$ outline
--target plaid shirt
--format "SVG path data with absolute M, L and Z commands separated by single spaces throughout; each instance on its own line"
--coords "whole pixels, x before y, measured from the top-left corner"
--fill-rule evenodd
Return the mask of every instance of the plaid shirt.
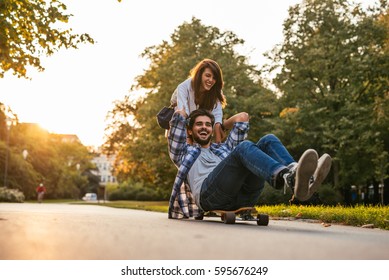
M 201 211 L 195 203 L 187 179 L 188 172 L 199 155 L 201 151 L 200 145 L 196 143 L 192 145 L 187 144 L 186 121 L 184 117 L 179 114 L 175 113 L 170 122 L 170 128 L 168 138 L 169 155 L 178 170 L 173 186 L 169 204 L 169 218 L 184 218 L 195 217 L 199 215 Z M 211 151 L 222 159 L 228 156 L 235 147 L 247 137 L 247 133 L 249 129 L 249 122 L 237 122 L 229 134 L 225 142 L 220 144 L 212 143 L 210 147 Z

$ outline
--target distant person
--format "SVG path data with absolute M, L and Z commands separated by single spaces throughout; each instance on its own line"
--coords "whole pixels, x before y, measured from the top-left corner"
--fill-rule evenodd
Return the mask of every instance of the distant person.
M 190 72 L 190 77 L 178 85 L 171 98 L 171 104 L 178 110 L 184 110 L 188 116 L 193 110 L 200 109 L 205 109 L 211 112 L 215 116 L 214 141 L 219 144 L 225 136 L 225 130 L 231 129 L 237 118 L 240 118 L 240 115 L 248 115 L 243 112 L 233 116 L 227 120 L 223 120 L 223 113 L 222 109 L 226 106 L 227 102 L 222 90 L 224 85 L 222 71 L 218 63 L 210 59 L 202 59 Z
M 212 143 L 211 139 L 215 120 L 213 115 L 208 110 L 194 110 L 187 118 L 186 112 L 182 110 L 175 112 L 170 123 L 168 139 L 170 157 L 178 169 L 169 204 L 169 218 L 196 217 L 203 211 L 222 210 L 235 210 L 242 207 L 253 207 L 257 202 L 266 182 L 276 189 L 291 189 L 294 196 L 301 201 L 308 200 L 319 187 L 328 174 L 331 166 L 331 158 L 327 153 L 319 158 L 315 150 L 309 149 L 304 152 L 298 162 L 295 161 L 281 142 L 275 135 L 269 134 L 264 136 L 256 143 L 245 140 L 249 129 L 248 117 L 237 119 L 225 142 L 218 144 Z M 188 134 L 192 139 L 193 145 L 188 144 L 186 138 Z
M 45 187 L 41 182 L 38 187 L 36 189 L 37 195 L 37 199 L 38 203 L 42 203 L 46 189 Z

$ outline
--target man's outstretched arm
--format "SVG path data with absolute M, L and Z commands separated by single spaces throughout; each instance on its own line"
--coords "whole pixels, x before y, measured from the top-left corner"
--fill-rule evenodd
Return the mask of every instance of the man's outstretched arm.
M 172 118 L 170 122 L 170 128 L 168 134 L 168 141 L 169 155 L 171 159 L 178 168 L 181 165 L 183 157 L 186 153 L 188 145 L 187 142 L 186 121 L 187 115 L 184 110 L 179 110 L 174 113 Z

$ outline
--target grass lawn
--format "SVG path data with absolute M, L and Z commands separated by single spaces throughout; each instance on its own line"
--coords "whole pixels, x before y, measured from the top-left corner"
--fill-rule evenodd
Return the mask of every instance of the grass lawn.
M 160 212 L 168 212 L 168 201 L 109 201 L 105 202 L 105 203 L 101 201 L 98 205 L 111 207 L 118 208 L 137 209 L 142 210 Z M 91 203 L 89 202 L 79 202 L 82 204 L 91 204 L 96 205 L 96 202 Z
M 258 212 L 268 214 L 273 219 L 307 219 L 312 220 L 326 224 L 331 224 L 331 223 L 347 225 L 379 228 L 389 230 L 389 206 L 367 206 L 359 205 L 354 207 L 332 206 L 308 206 L 286 205 L 276 205 L 274 206 L 257 206 L 256 208 Z M 168 201 L 110 201 L 105 203 L 101 202 L 97 205 L 120 208 L 137 209 L 150 211 L 165 212 L 167 213 L 168 209 Z M 87 202 L 72 202 L 77 203 L 85 204 Z
M 334 206 L 315 206 L 278 205 L 274 206 L 257 206 L 257 211 L 265 213 L 274 218 L 279 218 L 286 217 L 294 219 L 311 219 L 326 223 L 332 223 L 355 226 L 374 227 L 389 230 L 389 206 L 368 206 L 358 205 L 354 207 Z

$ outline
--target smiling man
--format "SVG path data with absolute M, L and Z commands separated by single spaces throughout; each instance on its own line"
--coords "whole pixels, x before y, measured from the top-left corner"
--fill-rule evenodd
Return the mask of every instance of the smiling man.
M 170 157 L 178 169 L 169 204 L 169 218 L 178 218 L 196 216 L 202 211 L 223 210 L 235 210 L 241 207 L 253 207 L 258 200 L 264 186 L 265 181 L 276 189 L 291 188 L 295 197 L 302 201 L 309 199 L 321 184 L 329 172 L 331 165 L 331 157 L 325 153 L 319 160 L 316 150 L 310 149 L 305 151 L 298 162 L 295 161 L 277 137 L 271 134 L 265 135 L 256 143 L 245 140 L 249 129 L 248 114 L 241 114 L 234 125 L 225 142 L 217 144 L 211 142 L 212 134 L 215 120 L 212 114 L 206 110 L 200 109 L 192 112 L 188 119 L 185 111 L 181 110 L 175 112 L 171 121 L 168 139 Z M 188 134 L 192 139 L 193 145 L 188 144 L 186 140 Z

